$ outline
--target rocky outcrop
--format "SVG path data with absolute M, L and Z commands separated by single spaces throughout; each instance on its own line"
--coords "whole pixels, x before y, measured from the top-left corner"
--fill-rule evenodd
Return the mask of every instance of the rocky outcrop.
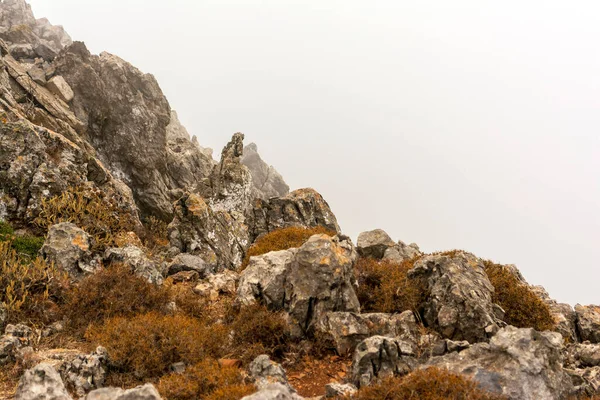
M 405 261 L 414 259 L 414 258 L 422 256 L 419 246 L 413 243 L 407 246 L 403 241 L 398 241 L 394 246 L 387 248 L 384 254 L 383 259 L 389 261 L 394 262 L 399 264 Z
M 67 272 L 72 279 L 80 279 L 86 275 L 92 274 L 98 270 L 101 266 L 98 260 L 94 260 L 91 249 L 92 247 L 92 239 L 86 232 L 71 223 L 61 223 L 51 227 L 48 233 L 48 235 L 40 252 L 46 260 L 54 264 L 64 271 Z
M 579 398 L 585 399 L 600 395 L 600 367 L 594 367 L 585 369 L 565 370 L 570 376 L 575 387 L 575 392 Z
M 427 286 L 427 297 L 422 307 L 422 312 L 425 323 L 437 331 L 445 338 L 455 340 L 466 340 L 472 343 L 488 340 L 491 336 L 495 334 L 503 323 L 496 315 L 500 308 L 492 302 L 493 288 L 485 272 L 482 261 L 470 253 L 457 252 L 453 254 L 445 255 L 441 254 L 426 256 L 417 261 L 408 275 L 413 279 L 420 279 Z
M 259 390 L 265 389 L 270 385 L 276 383 L 283 385 L 291 392 L 296 392 L 289 383 L 284 369 L 278 363 L 271 361 L 268 355 L 260 355 L 250 363 L 248 369 L 249 377 L 257 388 Z
M 353 356 L 351 380 L 358 387 L 368 386 L 374 379 L 380 379 L 396 375 L 405 375 L 414 369 L 417 365 L 411 344 L 395 338 L 380 336 L 374 336 L 365 340 L 358 345 Z
M 556 323 L 556 327 L 555 330 L 561 334 L 565 339 L 572 343 L 579 341 L 576 324 L 577 318 L 577 314 L 571 305 L 563 303 L 559 303 L 551 298 L 544 288 L 540 286 L 532 286 L 528 285 L 535 294 L 545 303 L 546 303 L 553 318 Z M 522 283 L 527 284 L 523 278 Z
M 274 197 L 283 197 L 289 193 L 289 187 L 285 182 L 283 178 L 274 167 L 264 162 L 258 152 L 258 147 L 254 142 L 244 147 L 241 163 L 248 168 L 252 176 L 252 198 L 258 198 L 263 200 L 267 200 Z
M 250 227 L 250 237 L 252 242 L 259 236 L 274 230 L 292 226 L 299 226 L 308 227 L 323 226 L 334 232 L 340 233 L 340 229 L 335 216 L 327 203 L 320 194 L 313 189 L 299 189 L 283 197 L 273 198 L 267 201 L 258 199 L 255 203 L 249 223 Z
M 131 389 L 125 390 L 118 388 L 104 388 L 95 390 L 89 393 L 85 398 L 85 400 L 160 400 L 162 399 L 155 387 L 151 384 L 147 384 Z
M 440 357 L 433 357 L 424 367 L 434 366 L 445 368 L 455 373 L 463 374 L 473 379 L 483 388 L 493 393 L 503 395 L 510 399 L 528 400 L 541 399 L 560 399 L 567 398 L 574 390 L 570 377 L 563 369 L 562 344 L 562 338 L 560 334 L 552 332 L 538 332 L 532 329 L 519 329 L 509 326 L 501 330 L 487 343 L 479 343 L 459 353 L 453 353 Z
M 62 76 L 75 93 L 70 107 L 83 125 L 81 133 L 94 148 L 99 158 L 121 179 L 132 189 L 138 206 L 144 215 L 152 214 L 166 219 L 172 215 L 172 203 L 178 195 L 177 189 L 185 188 L 203 180 L 213 171 L 205 169 L 212 164 L 212 160 L 182 134 L 178 121 L 174 120 L 169 104 L 153 76 L 142 72 L 117 56 L 107 53 L 97 56 L 90 54 L 83 43 L 76 42 L 65 50 L 54 62 L 57 74 Z
M 71 360 L 62 364 L 59 369 L 60 374 L 63 378 L 65 383 L 72 388 L 77 396 L 82 397 L 92 390 L 103 387 L 106 379 L 108 368 L 108 354 L 105 348 L 98 347 L 95 352 L 88 354 L 79 354 Z
M 71 400 L 72 398 L 67 391 L 63 382 L 59 374 L 54 367 L 48 364 L 42 363 L 25 372 L 20 381 L 16 392 L 15 399 L 20 400 Z
M 331 339 L 335 345 L 336 349 L 339 354 L 347 354 L 353 352 L 358 344 L 370 337 L 375 336 L 382 336 L 398 338 L 407 343 L 411 344 L 414 353 L 416 354 L 420 336 L 419 327 L 416 319 L 412 311 L 407 311 L 400 314 L 392 314 L 376 313 L 362 314 L 346 312 L 333 312 L 325 313 L 318 323 L 316 329 L 320 333 Z
M 211 266 L 204 261 L 201 257 L 196 256 L 189 254 L 183 253 L 177 255 L 168 266 L 168 275 L 174 275 L 181 272 L 188 271 L 193 271 L 197 272 L 200 278 L 204 278 L 216 271 L 211 270 Z
M 183 252 L 192 254 L 201 257 L 211 270 L 234 269 L 240 266 L 249 243 L 246 225 L 226 211 L 214 211 L 207 201 L 198 194 L 187 194 L 175 204 L 175 218 L 169 226 L 169 237 L 171 245 Z
M 73 187 L 85 187 L 91 190 L 100 190 L 127 213 L 137 220 L 136 208 L 128 188 L 110 174 L 98 160 L 93 157 L 85 150 L 61 135 L 44 128 L 37 127 L 24 122 L 0 124 L 0 207 L 5 215 L 3 219 L 20 224 L 27 223 L 31 224 L 40 213 L 42 200 L 49 197 L 59 195 Z
M 600 306 L 596 306 L 592 305 L 588 306 L 576 305 L 575 310 L 577 318 L 577 330 L 582 341 L 589 341 L 593 343 L 600 343 Z
M 386 232 L 380 229 L 376 229 L 368 232 L 363 232 L 358 236 L 357 245 L 357 252 L 363 257 L 369 257 L 377 259 L 382 259 L 387 249 L 394 246 L 395 243 Z
M 269 385 L 255 393 L 251 395 L 243 397 L 242 400 L 302 400 L 304 398 L 289 390 L 287 386 L 278 383 L 274 383 Z
M 105 251 L 103 260 L 105 265 L 108 266 L 114 263 L 124 264 L 131 268 L 132 272 L 151 283 L 159 285 L 163 283 L 164 280 L 160 265 L 147 257 L 143 250 L 135 246 L 129 245 L 123 248 L 110 248 Z
M 236 292 L 236 283 L 239 277 L 237 273 L 233 271 L 227 270 L 223 272 L 216 274 L 210 276 L 202 282 L 198 283 L 193 289 L 193 292 L 203 297 L 206 297 L 213 301 L 218 299 L 222 295 L 234 295 Z
M 4 335 L 0 337 L 0 366 L 4 365 L 16 359 L 17 352 L 21 349 L 30 345 L 32 334 L 32 332 L 30 328 L 24 325 L 18 324 L 20 325 L 8 325 L 4 331 Z

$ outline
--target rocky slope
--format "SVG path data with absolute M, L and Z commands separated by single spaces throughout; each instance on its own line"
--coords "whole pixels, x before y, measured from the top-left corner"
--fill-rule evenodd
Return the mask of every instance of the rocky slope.
M 382 229 L 361 233 L 356 243 L 344 235 L 328 203 L 313 189 L 290 190 L 279 173 L 260 158 L 255 143 L 244 147 L 244 135 L 237 132 L 223 148 L 218 162 L 181 124 L 154 78 L 112 54 L 95 55 L 45 19 L 36 19 L 25 0 L 3 0 L 0 11 L 0 398 L 33 399 L 298 399 L 321 396 L 367 398 L 406 398 L 407 391 L 421 398 L 530 399 L 592 398 L 600 395 L 600 307 L 558 304 L 542 288 L 529 285 L 515 266 L 498 265 L 461 250 L 424 255 L 417 245 L 394 241 Z

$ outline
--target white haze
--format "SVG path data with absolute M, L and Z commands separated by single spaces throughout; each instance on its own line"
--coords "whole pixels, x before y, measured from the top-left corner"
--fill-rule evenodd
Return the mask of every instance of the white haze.
M 424 251 L 462 248 L 500 263 L 516 263 L 530 283 L 542 285 L 558 300 L 571 303 L 600 303 L 600 53 L 598 49 L 600 4 L 596 1 L 522 0 L 518 1 L 456 0 L 452 1 L 350 0 L 293 1 L 289 0 L 162 0 L 31 0 L 36 15 L 63 25 L 74 39 L 85 41 L 92 52 L 110 51 L 155 76 L 188 130 L 218 154 L 233 132 L 243 131 L 248 142 L 256 142 L 264 159 L 277 167 L 292 188 L 313 187 L 325 195 L 345 232 L 355 238 L 360 231 L 383 227 L 394 239 L 418 243 Z

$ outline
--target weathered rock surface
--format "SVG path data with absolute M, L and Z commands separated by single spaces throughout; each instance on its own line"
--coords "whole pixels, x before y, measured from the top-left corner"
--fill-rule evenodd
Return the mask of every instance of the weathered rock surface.
M 85 400 L 161 400 L 160 395 L 153 384 L 147 384 L 131 389 L 125 390 L 118 388 L 104 388 L 95 390 L 89 393 L 85 398 Z
M 250 363 L 248 368 L 249 376 L 259 391 L 260 390 L 265 389 L 270 385 L 276 383 L 283 385 L 291 392 L 296 392 L 289 383 L 285 371 L 281 366 L 281 365 L 271 360 L 268 355 L 260 355 Z
M 295 393 L 290 391 L 286 386 L 278 383 L 273 383 L 275 384 L 271 384 L 257 392 L 251 395 L 243 397 L 242 400 L 303 400 L 303 398 Z
M 217 300 L 222 295 L 232 295 L 236 293 L 236 283 L 239 278 L 238 274 L 234 271 L 226 270 L 224 272 L 212 275 L 196 285 L 193 290 L 198 295 L 209 298 L 211 300 Z
M 15 360 L 19 350 L 30 345 L 32 333 L 31 329 L 24 325 L 21 324 L 17 325 L 8 325 L 4 331 L 4 335 L 0 337 L 0 366 Z
M 72 388 L 77 396 L 82 397 L 92 390 L 103 387 L 106 379 L 108 368 L 108 352 L 102 347 L 98 347 L 95 352 L 87 355 L 83 354 L 78 355 L 68 362 L 63 363 L 59 369 L 60 374 L 63 378 L 65 383 Z
M 137 212 L 129 189 L 120 182 L 114 179 L 101 163 L 84 150 L 61 135 L 25 122 L 0 124 L 0 207 L 6 220 L 21 223 L 31 223 L 40 213 L 42 199 L 62 194 L 71 187 L 87 187 L 94 190 L 100 189 L 126 212 L 137 220 Z
M 281 251 L 271 252 L 263 255 L 250 258 L 249 264 L 240 275 L 237 292 L 237 301 L 244 305 L 249 305 L 259 301 L 272 308 L 281 308 L 285 307 L 285 283 L 290 270 L 293 259 L 297 252 L 297 249 L 290 249 Z
M 92 247 L 92 238 L 84 231 L 71 223 L 60 223 L 51 227 L 43 246 L 40 251 L 46 260 L 53 263 L 60 268 L 69 274 L 72 279 L 79 279 L 95 272 L 101 267 L 97 260 L 93 260 Z
M 8 318 L 8 312 L 6 308 L 3 304 L 0 304 L 0 332 L 4 332 L 5 326 L 6 326 L 6 322 Z
M 283 197 L 289 193 L 289 187 L 285 182 L 283 178 L 274 167 L 264 162 L 258 152 L 258 147 L 254 142 L 244 147 L 241 163 L 248 168 L 252 176 L 252 198 L 259 198 L 265 200 L 275 197 Z
M 588 306 L 576 305 L 575 310 L 577 317 L 577 330 L 582 341 L 589 341 L 593 343 L 600 343 L 600 306 L 590 305 Z
M 415 263 L 414 269 L 409 272 L 409 276 L 414 279 L 422 279 L 427 288 L 427 298 L 422 307 L 424 319 L 427 325 L 433 328 L 446 338 L 454 340 L 466 340 L 472 343 L 486 340 L 498 331 L 499 327 L 503 322 L 498 319 L 495 313 L 496 306 L 492 303 L 492 296 L 493 288 L 486 274 L 481 260 L 469 253 L 459 252 L 452 255 L 432 255 L 424 257 Z
M 565 365 L 566 364 L 573 368 L 583 368 L 600 366 L 600 344 L 593 344 L 589 342 L 584 343 L 568 345 Z
M 585 398 L 600 395 L 600 367 L 594 367 L 585 369 L 565 370 L 570 376 L 575 387 L 575 391 L 580 398 Z
M 292 226 L 299 226 L 308 227 L 323 226 L 335 232 L 339 233 L 340 229 L 335 216 L 327 203 L 320 194 L 313 189 L 299 189 L 283 197 L 273 198 L 267 201 L 263 200 L 256 200 L 254 206 L 250 220 L 250 235 L 252 242 L 259 236 L 274 230 Z
M 163 283 L 164 279 L 159 264 L 149 259 L 146 255 L 143 250 L 135 246 L 129 245 L 123 248 L 110 248 L 105 251 L 103 260 L 106 266 L 115 263 L 120 263 L 129 266 L 134 273 L 142 278 L 146 279 L 148 282 L 159 285 Z
M 387 248 L 382 259 L 401 264 L 400 263 L 405 261 L 413 259 L 422 255 L 421 251 L 417 245 L 413 243 L 414 244 L 406 245 L 403 241 L 398 241 L 394 246 Z
M 407 311 L 400 314 L 392 314 L 376 313 L 362 314 L 346 312 L 329 312 L 324 314 L 316 326 L 316 330 L 327 337 L 331 338 L 336 345 L 336 349 L 339 354 L 346 354 L 354 351 L 357 345 L 368 338 L 374 336 L 379 336 L 394 337 L 411 344 L 413 350 L 416 354 L 419 341 L 420 333 L 415 316 L 411 311 Z
M 68 400 L 72 399 L 66 389 L 58 372 L 51 365 L 42 363 L 25 372 L 19 383 L 15 397 L 16 400 Z
M 196 256 L 189 254 L 183 253 L 178 255 L 177 255 L 169 265 L 168 268 L 168 275 L 173 275 L 183 271 L 193 271 L 197 272 L 200 278 L 204 278 L 211 274 L 216 272 L 210 268 L 212 267 L 204 261 L 201 257 Z
M 363 257 L 371 257 L 377 259 L 382 259 L 387 249 L 394 246 L 396 244 L 385 231 L 379 229 L 368 231 L 369 232 L 363 232 L 358 236 L 357 245 L 357 252 Z
M 350 239 L 337 236 L 333 238 L 326 235 L 315 235 L 299 248 L 295 255 L 285 283 L 285 308 L 290 317 L 291 330 L 293 335 L 302 336 L 312 330 L 315 324 L 326 311 L 344 311 L 357 312 L 361 310 L 353 285 L 353 266 L 358 256 Z
M 368 386 L 374 380 L 396 375 L 405 375 L 414 369 L 417 364 L 413 350 L 412 345 L 399 339 L 381 336 L 374 336 L 365 340 L 358 345 L 353 356 L 351 380 L 358 387 Z
M 214 211 L 204 198 L 197 194 L 187 194 L 177 201 L 175 208 L 175 217 L 169 226 L 169 236 L 171 245 L 186 253 L 200 256 L 211 270 L 234 269 L 241 265 L 246 250 L 249 245 L 247 227 L 229 213 L 224 211 Z
M 350 397 L 354 395 L 358 390 L 355 385 L 350 384 L 330 383 L 325 386 L 326 393 L 325 396 L 327 398 Z
M 500 330 L 488 343 L 478 343 L 459 353 L 451 353 L 445 356 L 432 358 L 424 367 L 434 366 L 446 368 L 453 372 L 463 374 L 475 380 L 483 388 L 491 392 L 503 395 L 510 399 L 528 400 L 541 399 L 560 399 L 567 398 L 574 390 L 570 377 L 563 369 L 562 344 L 563 339 L 560 334 L 552 332 L 538 332 L 532 329 L 518 329 L 510 326 Z
M 573 343 L 577 342 L 579 340 L 576 325 L 577 315 L 572 306 L 564 303 L 559 303 L 551 298 L 544 288 L 540 286 L 534 286 L 528 285 L 534 293 L 548 305 L 550 312 L 556 323 L 556 331 L 560 333 L 563 337 Z M 526 283 L 524 279 L 521 280 Z

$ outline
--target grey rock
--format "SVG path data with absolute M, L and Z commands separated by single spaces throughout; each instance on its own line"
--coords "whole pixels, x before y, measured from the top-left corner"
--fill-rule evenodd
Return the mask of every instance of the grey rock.
M 374 336 L 365 340 L 358 345 L 353 356 L 352 365 L 352 373 L 351 378 L 353 383 L 359 388 L 367 386 L 374 380 L 396 375 L 404 375 L 412 371 L 417 365 L 412 345 L 399 339 L 381 336 Z
M 353 266 L 357 258 L 357 254 L 350 239 L 337 236 L 333 238 L 326 235 L 314 235 L 297 250 L 285 281 L 285 308 L 289 315 L 289 322 L 292 335 L 300 337 L 313 330 L 314 326 L 324 313 L 331 311 L 339 311 L 360 312 L 360 305 L 353 286 Z
M 62 364 L 59 371 L 64 380 L 73 390 L 77 396 L 82 397 L 92 390 L 103 387 L 106 379 L 108 368 L 108 352 L 102 347 L 98 347 L 95 352 L 88 355 L 80 354 L 70 361 Z
M 575 388 L 575 392 L 578 397 L 576 398 L 585 398 L 600 395 L 600 367 L 595 367 L 582 369 L 568 370 L 570 369 L 565 370 L 569 375 Z
M 177 255 L 169 265 L 168 270 L 168 275 L 173 275 L 183 271 L 193 271 L 197 272 L 200 278 L 204 278 L 211 274 L 215 272 L 201 257 L 196 256 L 189 254 L 184 253 Z
M 44 86 L 47 82 L 46 78 L 46 74 L 44 70 L 38 67 L 32 67 L 27 71 L 32 80 L 38 84 Z
M 383 258 L 387 249 L 396 245 L 396 244 L 385 231 L 379 229 L 369 231 L 367 232 L 363 232 L 358 236 L 357 245 L 357 252 L 363 257 L 371 257 L 377 259 Z
M 191 193 L 182 197 L 175 205 L 175 217 L 169 226 L 169 236 L 171 245 L 186 253 L 194 254 L 200 257 L 214 270 L 235 269 L 241 265 L 246 250 L 249 245 L 247 227 L 239 217 L 225 211 L 214 211 L 204 198 L 198 194 Z
M 248 265 L 240 275 L 237 292 L 237 300 L 240 304 L 247 305 L 260 301 L 272 308 L 283 308 L 285 300 L 285 282 L 297 249 L 289 249 L 280 251 L 272 252 L 259 256 L 251 257 Z
M 46 86 L 51 92 L 57 96 L 62 100 L 67 103 L 71 101 L 74 97 L 74 93 L 69 85 L 62 76 L 57 75 L 53 77 L 47 82 Z
M 42 363 L 31 369 L 27 370 L 21 378 L 15 396 L 15 400 L 68 400 L 72 399 L 65 387 L 58 372 L 49 364 Z
M 61 223 L 51 227 L 43 246 L 40 251 L 47 261 L 51 262 L 69 274 L 72 279 L 79 279 L 87 275 L 96 272 L 100 267 L 99 263 L 93 260 L 92 247 L 92 239 L 86 232 L 71 223 Z
M 447 352 L 451 353 L 452 352 L 459 352 L 469 348 L 471 344 L 467 341 L 454 341 L 446 339 L 446 348 Z
M 142 278 L 146 279 L 148 282 L 159 285 L 163 283 L 164 279 L 161 272 L 160 267 L 157 263 L 149 259 L 144 252 L 144 251 L 135 246 L 129 245 L 123 248 L 110 248 L 106 250 L 103 258 L 105 265 L 109 265 L 113 263 L 121 263 L 129 266 L 134 273 Z
M 406 245 L 403 241 L 398 241 L 394 246 L 387 248 L 384 254 L 383 259 L 400 264 L 405 261 L 410 260 L 423 255 L 416 244 Z
M 286 386 L 278 383 L 273 383 L 253 394 L 243 397 L 242 400 L 303 400 L 303 398 L 295 393 L 290 391 Z
M 432 327 L 445 338 L 458 341 L 466 340 L 471 343 L 485 341 L 496 332 L 503 323 L 497 318 L 492 300 L 493 287 L 486 274 L 481 260 L 469 253 L 459 252 L 451 256 L 447 255 L 432 255 L 424 257 L 417 261 L 414 267 L 409 273 L 410 279 L 422 279 L 427 288 L 427 298 L 422 307 L 424 320 L 427 326 Z
M 541 399 L 561 399 L 566 398 L 573 393 L 574 388 L 570 378 L 563 368 L 562 345 L 562 338 L 560 334 L 552 332 L 538 332 L 532 329 L 520 329 L 509 326 L 502 329 L 487 343 L 478 343 L 459 353 L 451 353 L 441 357 L 434 357 L 421 368 L 433 366 L 447 369 L 455 373 L 463 374 L 473 379 L 484 389 L 497 394 L 503 395 L 510 399 L 528 400 Z
M 4 332 L 4 335 L 0 337 L 0 366 L 16 360 L 19 351 L 23 348 L 30 346 L 32 332 L 30 328 L 24 325 L 14 325 L 8 324 Z
M 7 319 L 8 319 L 8 312 L 6 308 L 3 304 L 0 304 L 0 332 L 3 332 L 5 328 Z
M 331 231 L 339 233 L 340 229 L 335 216 L 327 203 L 320 194 L 313 189 L 299 189 L 283 197 L 272 198 L 267 201 L 258 199 L 255 202 L 249 223 L 250 227 L 250 235 L 252 242 L 261 235 L 270 232 L 274 230 L 292 226 L 311 227 L 322 226 L 331 230 Z
M 264 162 L 258 152 L 258 147 L 254 142 L 244 147 L 241 163 L 249 169 L 252 176 L 252 198 L 259 198 L 265 200 L 275 197 L 281 197 L 289 194 L 289 187 L 285 182 L 283 178 L 274 167 Z
M 578 338 L 576 324 L 577 317 L 576 313 L 571 305 L 563 303 L 559 303 L 551 298 L 544 288 L 540 286 L 534 286 L 528 285 L 531 290 L 548 306 L 551 314 L 556 323 L 556 331 L 560 333 L 563 337 L 573 343 L 577 342 Z M 521 281 L 527 285 L 526 281 L 521 277 Z M 520 277 L 520 272 L 514 267 Z
M 32 44 L 14 44 L 10 46 L 9 52 L 13 57 L 18 60 L 32 60 L 36 57 L 36 53 L 33 48 Z
M 589 342 L 578 344 L 573 344 L 568 346 L 566 354 L 566 360 L 565 364 L 569 364 L 569 366 L 576 369 L 590 367 L 600 366 L 600 344 L 593 344 Z
M 600 343 L 600 306 L 591 305 L 587 306 L 578 305 L 575 306 L 575 310 L 577 317 L 577 330 L 582 341 L 589 341 L 593 343 Z
M 236 293 L 236 283 L 239 278 L 238 274 L 233 271 L 227 270 L 223 272 L 216 274 L 210 276 L 202 282 L 198 283 L 193 290 L 196 294 L 207 297 L 211 300 L 217 300 L 220 295 L 231 295 Z
M 350 397 L 356 394 L 358 390 L 355 385 L 349 384 L 334 383 L 330 383 L 325 386 L 326 395 L 324 396 L 327 398 Z
M 271 360 L 268 355 L 260 355 L 251 362 L 248 368 L 249 377 L 258 389 L 261 390 L 266 388 L 273 383 L 277 383 L 283 385 L 291 392 L 296 392 L 289 383 L 285 371 L 281 366 L 281 365 Z
M 358 344 L 368 338 L 374 336 L 382 336 L 398 338 L 412 345 L 414 353 L 418 353 L 418 348 L 420 336 L 419 328 L 414 314 L 409 310 L 400 314 L 392 314 L 376 313 L 362 314 L 347 312 L 329 312 L 324 314 L 316 326 L 316 330 L 332 340 L 336 347 L 336 351 L 340 354 L 345 354 L 353 352 Z
M 95 390 L 87 394 L 84 400 L 161 400 L 160 395 L 153 384 L 147 384 L 131 389 L 125 390 L 118 388 L 104 388 Z

